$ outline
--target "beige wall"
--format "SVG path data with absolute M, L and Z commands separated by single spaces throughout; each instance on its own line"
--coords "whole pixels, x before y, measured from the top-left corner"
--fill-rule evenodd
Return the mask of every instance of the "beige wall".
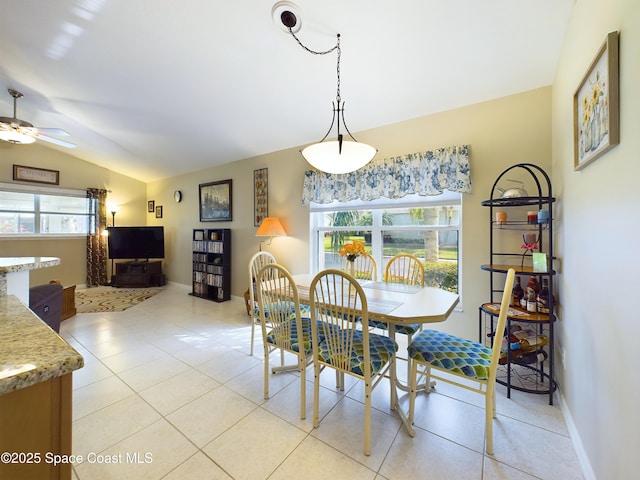
M 487 275 L 478 267 L 488 259 L 488 212 L 480 206 L 498 173 L 510 165 L 522 162 L 536 163 L 551 172 L 557 202 L 555 211 L 559 268 L 557 297 L 560 303 L 556 333 L 559 388 L 565 414 L 586 478 L 628 478 L 640 469 L 637 447 L 640 443 L 639 382 L 634 369 L 640 322 L 633 296 L 639 263 L 635 241 L 640 237 L 640 223 L 637 211 L 640 201 L 638 152 L 640 148 L 640 92 L 640 62 L 636 61 L 640 42 L 640 3 L 636 0 L 576 0 L 551 93 L 549 87 L 358 133 L 357 138 L 377 146 L 382 157 L 465 143 L 471 146 L 473 193 L 464 196 L 462 255 L 462 309 L 439 327 L 474 338 L 477 333 L 477 306 L 487 299 Z M 300 205 L 302 174 L 307 167 L 297 147 L 150 184 L 145 187 L 138 182 L 78 160 L 70 156 L 34 145 L 23 147 L 0 143 L 0 181 L 11 181 L 12 163 L 61 170 L 61 185 L 68 188 L 107 187 L 122 206 L 117 225 L 163 224 L 167 236 L 165 270 L 170 281 L 191 284 L 191 229 L 198 227 L 228 227 L 233 229 L 233 295 L 241 296 L 247 282 L 246 263 L 259 244 L 253 225 L 252 174 L 254 168 L 269 167 L 269 215 L 280 217 L 290 236 L 276 239 L 269 249 L 294 273 L 308 270 L 308 211 Z M 580 172 L 573 171 L 572 95 L 608 31 L 620 30 L 621 144 Z M 69 242 L 52 248 L 45 241 L 11 242 L 0 239 L 0 255 L 52 254 L 63 257 L 63 266 L 53 276 L 82 284 L 84 246 Z M 234 181 L 234 220 L 226 223 L 199 223 L 196 197 L 200 183 L 230 178 Z M 147 199 L 165 207 L 162 221 L 145 212 Z M 185 201 L 174 204 L 172 191 L 182 189 Z
M 44 147 L 37 142 L 30 145 L 14 145 L 0 141 L 0 182 L 13 183 L 13 164 L 56 170 L 60 172 L 60 188 L 76 189 L 83 190 L 89 187 L 110 189 L 109 202 L 119 206 L 119 210 L 116 216 L 116 225 L 144 225 L 147 219 L 146 208 L 146 187 L 144 183 L 100 167 L 72 156 L 68 153 Z M 46 283 L 52 279 L 58 279 L 65 285 L 86 283 L 86 239 L 64 238 L 11 240 L 6 238 L 0 238 L 0 256 L 53 256 L 61 258 L 61 266 L 35 270 L 30 273 L 30 285 Z M 38 184 L 28 184 L 34 187 Z
M 558 294 L 562 305 L 557 331 L 565 361 L 559 372 L 560 385 L 574 439 L 589 478 L 609 479 L 630 478 L 640 471 L 638 448 L 640 444 L 640 411 L 637 406 L 640 395 L 640 385 L 636 368 L 637 340 L 640 336 L 638 305 L 634 302 L 639 262 L 637 241 L 640 236 L 640 196 L 639 181 L 640 121 L 640 63 L 638 59 L 640 44 L 640 3 L 636 0 L 581 0 L 575 3 L 553 87 L 552 115 L 553 151 L 552 175 L 560 198 L 558 244 L 562 265 Z M 620 145 L 578 172 L 573 171 L 572 96 L 608 32 L 620 30 Z
M 507 167 L 515 163 L 526 162 L 536 163 L 546 169 L 550 167 L 551 150 L 550 123 L 551 88 L 548 87 L 359 133 L 357 139 L 375 145 L 379 150 L 378 156 L 387 157 L 458 144 L 470 144 L 473 192 L 464 196 L 462 255 L 463 276 L 462 281 L 463 311 L 455 313 L 448 322 L 438 327 L 475 338 L 477 334 L 478 306 L 488 300 L 487 274 L 480 270 L 480 265 L 488 262 L 488 209 L 480 206 L 480 202 L 488 197 L 495 178 Z M 150 223 L 165 224 L 167 240 L 166 274 L 169 280 L 191 285 L 191 234 L 193 228 L 231 228 L 233 236 L 233 295 L 241 296 L 248 284 L 247 262 L 260 244 L 253 225 L 253 169 L 267 167 L 269 178 L 269 215 L 279 217 L 289 235 L 275 240 L 268 248 L 293 274 L 309 271 L 309 232 L 308 209 L 300 205 L 304 171 L 309 168 L 296 147 L 290 149 L 240 161 L 203 171 L 148 184 L 148 199 L 164 206 L 164 217 L 161 222 L 150 218 Z M 198 183 L 229 179 L 233 180 L 233 222 L 200 222 L 198 215 Z M 184 201 L 176 205 L 171 195 L 176 188 L 184 192 Z

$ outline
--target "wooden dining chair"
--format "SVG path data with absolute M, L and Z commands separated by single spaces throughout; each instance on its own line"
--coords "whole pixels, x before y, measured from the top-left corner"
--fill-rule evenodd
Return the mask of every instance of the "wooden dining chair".
M 312 363 L 311 320 L 307 318 L 303 318 L 301 314 L 298 289 L 290 273 L 283 266 L 276 264 L 268 264 L 259 270 L 256 279 L 256 283 L 264 349 L 264 398 L 269 399 L 270 355 L 275 350 L 292 353 L 297 359 L 297 369 L 300 375 L 300 419 L 306 419 L 306 368 Z M 283 368 L 275 367 L 270 369 L 273 374 Z
M 354 277 L 363 280 L 377 280 L 377 265 L 373 255 L 367 253 L 358 256 L 353 263 L 354 269 Z M 349 274 L 349 260 L 346 260 L 345 269 Z
M 318 273 L 313 279 L 310 285 L 311 324 L 312 332 L 314 375 L 314 428 L 319 427 L 319 400 L 320 374 L 327 367 L 335 370 L 340 381 L 339 387 L 344 389 L 344 375 L 348 374 L 364 381 L 365 396 L 364 447 L 364 454 L 369 456 L 371 449 L 371 394 L 375 387 L 382 381 L 394 362 L 398 344 L 388 337 L 369 332 L 367 300 L 363 290 L 354 277 L 341 270 L 329 269 Z
M 249 282 L 249 305 L 248 309 L 252 324 L 251 329 L 251 336 L 250 355 L 253 355 L 254 351 L 255 330 L 256 324 L 261 323 L 261 317 L 258 306 L 256 291 L 256 279 L 260 269 L 269 264 L 276 264 L 277 262 L 275 256 L 268 252 L 264 251 L 259 251 L 252 256 L 248 264 Z
M 515 269 L 508 269 L 492 348 L 478 342 L 458 337 L 436 330 L 425 330 L 416 335 L 408 348 L 408 354 L 412 361 L 412 371 L 410 379 L 409 425 L 414 423 L 415 402 L 418 380 L 424 377 L 428 386 L 432 379 L 446 382 L 485 395 L 485 430 L 486 450 L 488 454 L 493 454 L 493 418 L 496 418 L 496 398 L 495 391 L 496 375 L 501 349 L 501 340 L 504 334 L 515 274 Z M 443 372 L 448 375 L 442 375 L 438 372 Z M 416 434 L 412 431 L 411 436 Z
M 424 266 L 417 257 L 409 254 L 398 254 L 390 259 L 385 268 L 384 277 L 384 281 L 388 283 L 398 283 L 408 285 L 417 285 L 424 286 L 425 282 L 424 277 Z

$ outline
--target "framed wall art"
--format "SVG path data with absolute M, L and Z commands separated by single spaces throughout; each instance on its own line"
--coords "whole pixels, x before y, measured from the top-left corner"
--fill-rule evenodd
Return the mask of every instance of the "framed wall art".
M 149 202 L 148 200 L 148 213 L 153 213 L 155 210 L 155 202 L 154 200 L 150 200 Z
M 262 220 L 268 216 L 268 168 L 263 168 L 254 170 L 254 226 L 259 227 L 262 221 Z
M 59 171 L 13 164 L 13 180 L 54 185 L 59 185 Z
M 232 179 L 219 181 L 212 182 L 199 185 L 199 213 L 201 222 L 212 221 L 232 221 Z
M 574 169 L 579 170 L 589 164 L 619 143 L 619 41 L 618 32 L 611 32 L 607 36 L 603 44 L 591 64 L 586 74 L 575 92 L 573 100 L 574 144 Z
M 163 207 L 161 206 L 156 206 L 155 209 L 155 218 L 163 218 Z

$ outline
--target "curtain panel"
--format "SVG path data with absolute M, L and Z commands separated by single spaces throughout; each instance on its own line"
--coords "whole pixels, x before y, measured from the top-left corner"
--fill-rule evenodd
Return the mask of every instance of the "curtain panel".
M 314 170 L 305 171 L 302 201 L 302 205 L 308 205 L 312 202 L 323 204 L 335 201 L 344 202 L 357 199 L 368 201 L 383 197 L 391 199 L 401 198 L 408 194 L 427 196 L 439 195 L 446 189 L 454 192 L 471 193 L 471 183 L 469 157 L 469 149 L 467 145 L 461 145 L 377 160 L 375 159 L 364 167 L 354 172 L 343 174 L 331 174 Z
M 107 237 L 101 234 L 106 228 L 106 204 L 107 190 L 101 189 L 89 188 L 87 191 L 87 199 L 89 206 L 89 210 L 90 226 L 87 238 L 87 287 L 93 287 L 107 284 Z

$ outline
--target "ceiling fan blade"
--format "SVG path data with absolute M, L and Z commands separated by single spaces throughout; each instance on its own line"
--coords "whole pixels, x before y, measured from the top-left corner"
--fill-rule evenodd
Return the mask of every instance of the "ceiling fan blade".
M 65 136 L 69 136 L 71 135 L 67 132 L 61 129 L 57 128 L 48 128 L 36 127 L 38 132 L 41 134 L 50 135 Z
M 54 144 L 68 148 L 75 148 L 76 144 L 60 140 L 55 138 L 40 134 L 37 134 L 33 136 L 39 140 L 41 140 Z

